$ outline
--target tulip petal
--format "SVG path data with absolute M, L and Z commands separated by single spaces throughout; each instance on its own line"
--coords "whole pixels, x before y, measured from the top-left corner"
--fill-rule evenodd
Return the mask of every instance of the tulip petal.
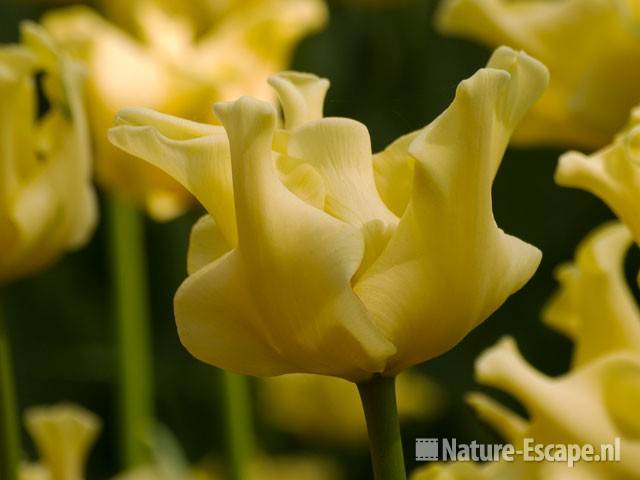
M 632 127 L 620 134 L 612 144 L 588 156 L 572 151 L 561 156 L 555 174 L 555 180 L 559 185 L 583 189 L 592 193 L 597 196 L 609 206 L 614 212 L 631 230 L 636 243 L 640 244 L 640 212 L 637 206 L 640 199 L 640 165 L 637 160 L 640 156 L 640 126 L 635 118 L 632 121 Z
M 411 197 L 413 185 L 415 159 L 409 153 L 409 146 L 420 132 L 413 132 L 401 137 L 373 157 L 373 162 L 377 189 L 386 206 L 398 217 L 402 216 Z
M 191 233 L 188 251 L 187 266 L 188 273 L 192 274 L 213 262 L 228 252 L 231 248 L 213 219 L 210 215 L 206 214 L 199 219 L 193 227 Z
M 470 405 L 481 419 L 492 426 L 498 433 L 508 441 L 513 444 L 517 443 L 524 435 L 528 427 L 528 423 L 524 418 L 508 409 L 490 397 L 477 392 L 469 394 L 465 397 L 466 403 Z
M 323 118 L 324 99 L 330 84 L 328 80 L 311 74 L 295 72 L 283 72 L 270 77 L 268 82 L 277 92 L 283 111 L 285 123 L 285 129 L 292 130 L 301 126 L 306 123 Z
M 216 111 L 230 138 L 234 192 L 238 223 L 238 247 L 228 255 L 239 270 L 235 275 L 246 283 L 243 290 L 251 294 L 233 297 L 239 300 L 255 302 L 256 310 L 247 322 L 268 333 L 268 341 L 291 365 L 291 371 L 328 374 L 355 380 L 367 378 L 372 373 L 382 371 L 387 358 L 394 353 L 394 348 L 370 320 L 365 308 L 351 289 L 350 281 L 358 267 L 363 254 L 363 240 L 358 230 L 307 204 L 291 193 L 280 181 L 271 149 L 277 114 L 270 104 L 244 97 L 234 103 L 216 104 Z M 193 319 L 177 310 L 176 315 L 182 331 L 187 331 Z M 208 314 L 208 323 L 228 322 L 216 315 Z M 254 365 L 247 365 L 245 373 L 260 374 Z M 226 360 L 216 359 L 216 365 L 227 368 Z M 241 345 L 232 345 L 233 350 L 250 351 Z M 210 287 L 202 284 L 203 293 Z M 264 365 L 260 371 L 270 368 Z
M 353 120 L 342 118 L 326 118 L 314 122 L 310 122 L 293 132 L 288 145 L 288 154 L 309 164 L 319 172 L 324 181 L 325 189 L 324 210 L 337 218 L 362 229 L 362 233 L 365 241 L 365 255 L 361 263 L 357 276 L 361 275 L 378 257 L 386 245 L 396 225 L 398 220 L 382 201 L 376 187 L 373 172 L 371 147 L 369 135 L 365 126 Z
M 236 244 L 235 215 L 228 142 L 223 127 L 196 123 L 143 108 L 129 108 L 121 111 L 116 118 L 115 125 L 109 132 L 109 138 L 112 143 L 126 152 L 136 156 L 163 170 L 190 191 L 202 204 L 213 217 L 229 245 Z
M 398 348 L 399 355 L 391 361 L 388 373 L 394 373 L 438 355 L 452 347 L 503 303 L 507 297 L 523 286 L 537 269 L 541 254 L 537 249 L 505 233 L 497 227 L 492 212 L 491 186 L 512 131 L 526 110 L 544 90 L 548 76 L 545 67 L 527 55 L 504 48 L 495 53 L 503 69 L 486 68 L 460 84 L 454 102 L 447 110 L 415 138 L 409 150 L 416 161 L 412 196 L 396 231 L 383 253 L 354 287 L 380 327 Z
M 183 344 L 191 354 L 200 360 L 236 373 L 263 376 L 278 375 L 295 371 L 294 367 L 283 358 L 270 336 L 269 329 L 270 325 L 263 323 L 263 318 L 248 289 L 248 283 L 242 271 L 242 260 L 237 251 L 231 251 L 216 261 L 197 270 L 187 278 L 177 291 L 174 303 L 178 333 Z
M 33 438 L 44 461 L 53 478 L 58 479 L 79 479 L 85 477 L 84 469 L 89 450 L 96 438 L 101 428 L 101 423 L 98 417 L 88 411 L 76 406 L 63 404 L 51 407 L 41 407 L 29 409 L 26 413 L 26 427 Z
M 617 351 L 640 351 L 640 314 L 632 293 L 627 285 L 624 273 L 624 263 L 625 255 L 632 241 L 629 230 L 621 223 L 611 223 L 598 228 L 583 241 L 577 251 L 575 263 L 561 267 L 558 277 L 561 282 L 561 289 L 552 300 L 543 313 L 544 318 L 547 323 L 570 336 L 574 340 L 575 346 L 573 361 L 574 366 L 584 365 L 599 356 Z

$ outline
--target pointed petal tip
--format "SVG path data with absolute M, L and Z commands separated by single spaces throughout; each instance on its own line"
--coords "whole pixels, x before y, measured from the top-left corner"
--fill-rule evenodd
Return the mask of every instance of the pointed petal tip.
M 476 359 L 475 366 L 475 376 L 478 381 L 482 383 L 492 383 L 493 378 L 501 377 L 504 370 L 509 368 L 512 359 L 520 356 L 518 348 L 515 339 L 510 336 L 504 336 L 493 346 L 486 350 Z

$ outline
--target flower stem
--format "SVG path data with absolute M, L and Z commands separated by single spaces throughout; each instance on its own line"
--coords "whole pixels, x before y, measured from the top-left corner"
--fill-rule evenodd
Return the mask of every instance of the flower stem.
M 406 480 L 406 475 L 397 410 L 395 387 L 395 377 L 385 377 L 376 374 L 371 380 L 357 385 L 364 410 L 369 438 L 374 475 L 375 480 Z
M 19 425 L 16 401 L 15 386 L 13 374 L 7 324 L 2 307 L 0 302 L 0 436 L 0 478 L 10 480 L 17 480 L 21 450 Z
M 112 287 L 115 303 L 115 318 L 119 375 L 118 404 L 119 408 L 120 456 L 123 468 L 131 468 L 146 462 L 149 456 L 148 448 L 145 443 L 151 431 L 151 424 L 153 417 L 153 387 L 149 308 L 143 215 L 133 207 L 115 198 L 110 198 L 108 202 L 109 241 L 112 270 Z
M 227 452 L 227 467 L 228 471 L 227 478 L 231 480 L 246 480 L 248 476 L 247 472 L 250 459 L 253 452 L 253 417 L 251 407 L 251 398 L 248 378 L 244 376 L 222 371 L 221 374 L 222 390 L 224 398 L 225 429 Z

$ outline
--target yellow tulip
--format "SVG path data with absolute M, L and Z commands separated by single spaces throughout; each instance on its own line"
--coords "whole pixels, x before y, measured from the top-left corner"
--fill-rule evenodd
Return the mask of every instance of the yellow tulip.
M 549 89 L 524 120 L 514 135 L 514 141 L 521 144 L 541 144 L 572 145 L 587 148 L 596 148 L 606 144 L 623 125 L 629 110 L 640 101 L 640 38 L 637 34 L 639 18 L 635 0 L 445 0 L 441 5 L 436 22 L 442 32 L 463 36 L 494 46 L 503 44 L 526 51 L 547 65 L 551 74 Z
M 640 314 L 633 295 L 627 283 L 624 272 L 624 257 L 632 241 L 631 235 L 626 226 L 616 222 L 605 225 L 597 229 L 584 240 L 577 250 L 575 262 L 560 266 L 556 272 L 561 287 L 543 312 L 545 322 L 553 328 L 569 336 L 574 342 L 573 366 L 578 367 L 584 365 L 601 355 L 615 351 L 632 351 L 640 353 Z
M 248 97 L 215 106 L 224 127 L 199 124 L 141 108 L 120 111 L 109 137 L 115 145 L 158 166 L 188 188 L 209 212 L 193 228 L 189 257 L 190 275 L 177 292 L 174 309 L 182 342 L 199 359 L 237 373 L 267 376 L 288 373 L 319 373 L 362 382 L 377 372 L 390 376 L 449 350 L 529 280 L 540 262 L 540 251 L 497 228 L 492 211 L 491 186 L 514 127 L 547 85 L 546 67 L 525 54 L 504 48 L 496 50 L 487 67 L 461 83 L 451 106 L 428 126 L 401 139 L 373 157 L 368 130 L 361 123 L 345 118 L 322 118 L 322 105 L 329 81 L 308 74 L 282 73 L 269 80 L 279 96 L 285 120 L 281 127 L 273 105 Z
M 522 358 L 512 339 L 506 338 L 480 356 L 476 364 L 476 376 L 481 383 L 502 389 L 521 401 L 529 413 L 529 420 L 524 419 L 483 394 L 470 394 L 467 400 L 481 417 L 491 425 L 511 443 L 521 445 L 524 438 L 534 438 L 536 442 L 546 444 L 567 443 L 599 445 L 613 442 L 617 436 L 621 439 L 620 462 L 580 463 L 571 468 L 559 463 L 517 461 L 513 463 L 499 462 L 487 467 L 467 466 L 478 474 L 477 479 L 492 479 L 563 480 L 567 479 L 624 480 L 639 478 L 640 466 L 640 417 L 637 412 L 637 404 L 640 398 L 640 312 L 624 279 L 624 258 L 631 242 L 631 234 L 623 224 L 611 223 L 597 229 L 579 246 L 574 263 L 559 268 L 560 290 L 545 309 L 544 318 L 548 324 L 571 337 L 575 344 L 572 370 L 560 377 L 551 378 L 537 371 Z M 455 476 L 454 469 L 438 465 L 443 477 L 415 476 L 418 480 L 435 479 L 467 479 L 463 475 Z M 437 471 L 435 467 L 422 470 L 421 475 Z
M 81 480 L 85 478 L 84 470 L 89 451 L 96 439 L 101 428 L 101 422 L 94 414 L 74 405 L 62 405 L 48 407 L 40 407 L 29 409 L 26 414 L 26 426 L 36 445 L 41 457 L 41 467 L 25 471 L 24 474 L 33 475 L 37 473 L 40 477 L 27 476 L 26 478 L 46 478 L 52 480 Z M 50 477 L 44 473 L 43 469 L 49 472 Z
M 630 120 L 626 128 L 617 135 L 611 144 L 590 155 L 586 155 L 576 152 L 568 152 L 561 157 L 555 175 L 556 182 L 563 186 L 579 188 L 593 193 L 606 203 L 625 224 L 631 229 L 636 243 L 640 244 L 640 214 L 637 206 L 640 201 L 640 107 L 632 111 Z
M 132 105 L 151 108 L 175 115 L 202 120 L 211 120 L 210 106 L 213 102 L 237 96 L 238 92 L 247 92 L 261 97 L 269 93 L 263 86 L 268 75 L 281 69 L 289 63 L 293 48 L 303 35 L 319 28 L 325 22 L 326 12 L 322 0 L 266 0 L 223 2 L 228 6 L 209 15 L 189 16 L 186 6 L 198 4 L 190 2 L 163 2 L 149 1 L 106 2 L 112 12 L 133 31 L 128 32 L 111 23 L 87 7 L 74 7 L 48 12 L 43 19 L 42 24 L 68 51 L 87 65 L 89 110 L 96 152 L 96 173 L 99 181 L 109 189 L 145 205 L 149 213 L 158 220 L 168 220 L 184 212 L 192 203 L 192 197 L 179 184 L 159 170 L 116 149 L 107 141 L 106 134 L 118 109 Z M 207 30 L 201 31 L 198 23 L 207 18 Z M 171 5 L 178 9 L 178 15 L 166 10 Z
M 323 441 L 351 446 L 359 446 L 366 445 L 367 435 L 365 420 L 357 391 L 352 384 L 342 379 L 317 375 L 291 374 L 282 376 L 262 379 L 259 385 L 259 403 L 264 417 L 273 425 L 308 441 Z M 408 371 L 398 375 L 396 387 L 398 400 L 398 411 L 401 421 L 433 418 L 441 407 L 442 393 L 426 376 Z
M 0 283 L 30 274 L 47 266 L 65 252 L 79 247 L 87 242 L 96 222 L 96 203 L 90 180 L 90 146 L 83 100 L 83 72 L 80 66 L 61 53 L 42 29 L 31 23 L 21 25 L 22 44 L 0 47 L 0 170 Z M 36 74 L 43 72 L 43 88 L 50 109 L 39 118 Z

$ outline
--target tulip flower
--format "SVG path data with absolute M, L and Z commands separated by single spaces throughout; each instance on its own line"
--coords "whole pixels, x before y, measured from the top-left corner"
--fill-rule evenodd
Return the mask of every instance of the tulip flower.
M 640 246 L 640 217 L 637 206 L 640 201 L 640 108 L 636 108 L 631 113 L 631 117 L 627 125 L 614 139 L 611 144 L 590 155 L 586 155 L 572 151 L 561 156 L 555 175 L 555 180 L 559 185 L 583 189 L 596 195 L 608 205 L 611 209 L 632 231 L 635 240 Z
M 604 146 L 623 125 L 629 110 L 640 101 L 640 38 L 637 34 L 638 10 L 633 1 L 569 0 L 515 0 L 445 0 L 440 6 L 436 22 L 440 31 L 473 39 L 492 47 L 503 44 L 526 51 L 543 62 L 551 72 L 550 88 L 525 118 L 514 135 L 514 142 L 524 145 L 541 144 L 565 146 L 570 145 L 590 149 Z
M 176 294 L 175 311 L 181 340 L 193 355 L 209 363 L 237 373 L 265 376 L 299 372 L 332 375 L 359 382 L 379 373 L 389 376 L 447 351 L 526 283 L 539 265 L 540 251 L 499 229 L 492 215 L 491 185 L 513 128 L 546 87 L 546 67 L 525 54 L 501 47 L 482 70 L 460 84 L 452 105 L 427 127 L 400 139 L 373 157 L 366 126 L 346 118 L 322 118 L 322 104 L 329 81 L 308 74 L 284 73 L 270 79 L 279 96 L 285 120 L 281 127 L 273 105 L 248 97 L 215 106 L 223 127 L 197 123 L 138 108 L 121 110 L 109 137 L 115 145 L 160 167 L 187 187 L 209 212 L 193 228 L 189 257 L 190 275 Z
M 367 434 L 365 421 L 357 393 L 350 383 L 341 379 L 317 375 L 291 374 L 282 376 L 262 379 L 258 385 L 259 405 L 264 417 L 273 426 L 308 442 L 322 442 L 352 447 L 359 447 L 366 444 Z M 396 385 L 398 402 L 398 412 L 401 422 L 433 419 L 439 413 L 443 400 L 443 394 L 438 386 L 425 376 L 407 370 L 398 376 Z
M 367 127 L 349 118 L 323 118 L 323 101 L 330 82 L 312 75 L 290 72 L 270 77 L 280 101 L 285 120 L 281 124 L 273 104 L 250 97 L 215 105 L 222 127 L 181 119 L 147 109 L 131 108 L 120 112 L 108 137 L 116 146 L 163 169 L 194 194 L 208 212 L 193 228 L 189 256 L 189 276 L 175 296 L 175 311 L 181 341 L 196 358 L 235 373 L 266 376 L 288 373 L 313 373 L 340 377 L 358 383 L 365 411 L 377 479 L 404 476 L 393 379 L 397 373 L 449 350 L 529 280 L 540 262 L 540 251 L 498 228 L 492 214 L 491 186 L 514 127 L 547 86 L 548 72 L 542 64 L 523 53 L 498 48 L 487 67 L 459 85 L 453 104 L 428 126 L 402 138 L 374 157 Z
M 192 197 L 175 181 L 158 169 L 135 159 L 112 146 L 106 139 L 106 133 L 117 110 L 130 105 L 143 106 L 176 115 L 205 120 L 211 117 L 209 105 L 216 101 L 234 97 L 240 92 L 263 96 L 268 93 L 263 85 L 267 76 L 287 66 L 296 43 L 309 32 L 316 30 L 324 23 L 326 16 L 325 7 L 321 0 L 264 0 L 248 2 L 173 2 L 148 0 L 141 2 L 104 1 L 107 10 L 130 31 L 120 28 L 89 8 L 76 6 L 48 12 L 42 20 L 43 25 L 68 51 L 87 65 L 89 111 L 96 152 L 96 176 L 104 186 L 120 195 L 143 204 L 156 220 L 168 220 L 184 212 L 192 203 Z
M 559 377 L 551 378 L 537 371 L 522 358 L 513 340 L 507 337 L 483 354 L 476 362 L 476 376 L 480 382 L 504 390 L 522 402 L 530 416 L 526 420 L 483 394 L 470 394 L 468 401 L 481 417 L 513 444 L 520 446 L 524 438 L 534 438 L 536 442 L 545 444 L 566 443 L 601 445 L 614 442 L 615 437 L 621 439 L 621 462 L 578 463 L 574 468 L 558 463 L 517 461 L 512 463 L 498 462 L 485 468 L 473 465 L 455 467 L 473 469 L 475 476 L 456 476 L 455 469 L 442 466 L 426 468 L 416 475 L 415 480 L 448 478 L 463 479 L 527 478 L 533 480 L 560 480 L 568 478 L 587 478 L 596 480 L 635 479 L 640 467 L 640 448 L 637 407 L 640 378 L 640 311 L 624 278 L 624 258 L 632 241 L 630 231 L 621 223 L 609 223 L 597 229 L 585 239 L 578 249 L 575 262 L 561 266 L 557 271 L 561 287 L 544 311 L 545 322 L 570 337 L 575 344 L 571 371 Z
M 40 407 L 29 409 L 26 414 L 26 426 L 34 441 L 41 456 L 40 464 L 25 467 L 21 473 L 20 480 L 42 479 L 53 480 L 83 480 L 85 476 L 84 470 L 89 451 L 96 439 L 101 428 L 101 421 L 93 414 L 77 406 L 61 404 L 49 407 Z
M 83 69 L 58 49 L 47 35 L 36 24 L 26 23 L 22 25 L 22 45 L 0 46 L 0 96 L 2 100 L 0 122 L 0 237 L 0 284 L 34 273 L 46 267 L 66 252 L 83 246 L 89 239 L 95 226 L 97 213 L 95 196 L 91 183 L 91 156 L 88 129 L 83 100 Z M 42 83 L 49 109 L 42 116 L 38 115 L 38 95 L 36 89 L 36 74 L 43 72 Z

